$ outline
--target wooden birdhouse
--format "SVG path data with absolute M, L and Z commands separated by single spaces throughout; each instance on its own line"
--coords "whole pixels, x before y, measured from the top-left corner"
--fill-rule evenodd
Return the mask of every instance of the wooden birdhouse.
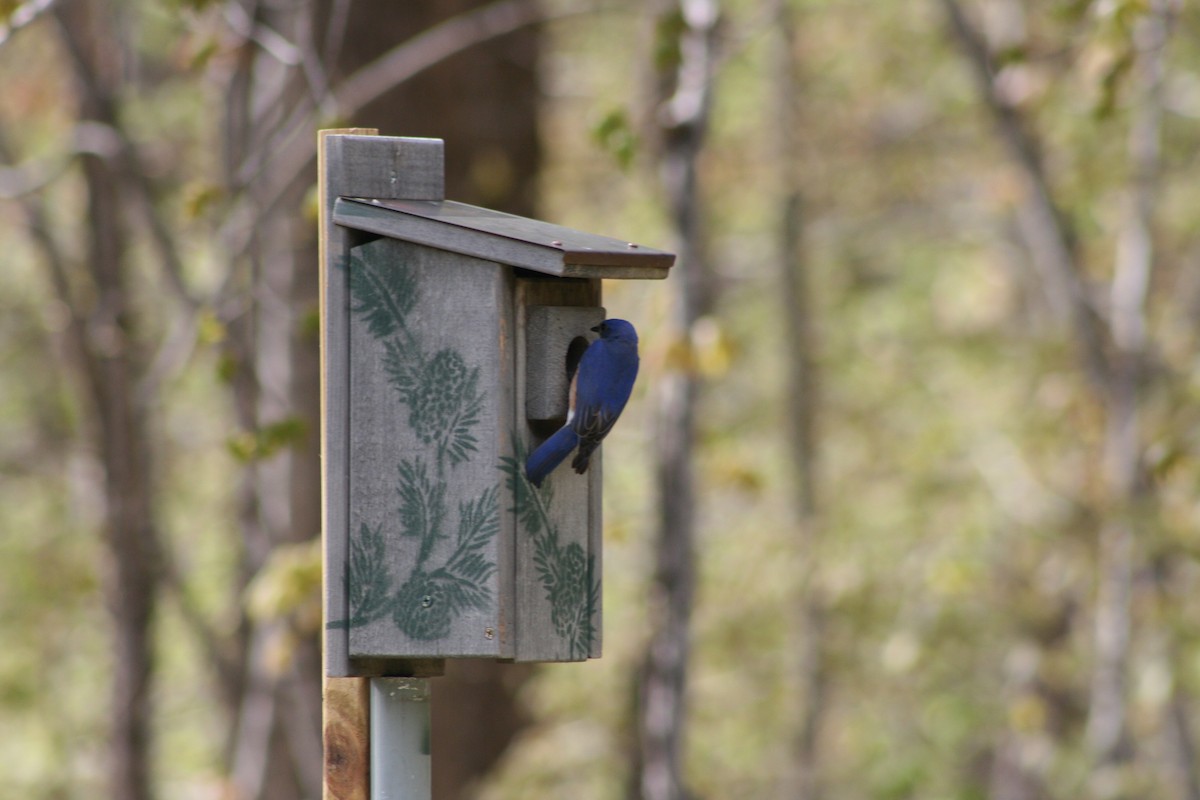
M 538 489 L 524 478 L 526 454 L 566 421 L 569 376 L 606 313 L 601 304 L 601 279 L 664 279 L 675 256 L 646 247 L 446 200 L 443 196 L 443 144 L 440 140 L 329 133 L 322 137 L 323 434 L 326 591 L 326 669 L 329 676 L 422 674 L 447 658 L 477 657 L 524 661 L 568 661 L 597 657 L 600 651 L 601 463 L 597 457 L 583 476 L 561 467 Z

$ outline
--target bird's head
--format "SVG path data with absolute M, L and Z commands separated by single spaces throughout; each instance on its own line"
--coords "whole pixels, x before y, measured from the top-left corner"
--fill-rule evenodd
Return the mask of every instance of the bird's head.
M 599 333 L 602 339 L 609 341 L 627 342 L 636 345 L 638 341 L 637 334 L 632 324 L 622 319 L 608 319 L 591 329 L 593 331 Z

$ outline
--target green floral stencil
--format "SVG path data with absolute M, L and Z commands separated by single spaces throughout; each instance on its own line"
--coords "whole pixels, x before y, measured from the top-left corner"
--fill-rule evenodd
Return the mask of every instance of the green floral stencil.
M 385 558 L 385 546 L 382 531 L 378 528 L 372 528 L 364 523 L 357 536 L 352 538 L 350 573 L 354 578 L 349 584 L 350 627 L 365 624 L 386 614 L 392 578 Z
M 400 588 L 391 606 L 393 622 L 406 634 L 414 639 L 433 640 L 448 636 L 454 618 L 467 609 L 485 609 L 492 597 L 486 582 L 495 572 L 497 566 L 483 555 L 483 551 L 499 531 L 498 487 L 489 488 L 476 500 L 460 503 L 458 510 L 458 527 L 451 555 L 437 568 L 429 569 L 430 558 L 437 540 L 447 538 L 441 527 L 446 516 L 444 504 L 445 483 L 430 483 L 420 462 L 402 462 L 401 467 L 401 519 L 404 525 L 403 535 L 420 539 L 419 555 L 408 577 Z
M 383 368 L 397 400 L 407 408 L 407 424 L 419 441 L 428 446 L 433 457 L 401 460 L 397 469 L 395 513 L 382 520 L 365 521 L 351 538 L 348 568 L 349 618 L 330 626 L 356 628 L 389 617 L 399 630 L 414 640 L 434 641 L 449 636 L 455 619 L 469 609 L 487 609 L 493 597 L 488 582 L 497 570 L 486 554 L 500 527 L 498 485 L 486 489 L 476 498 L 460 502 L 452 515 L 447 503 L 447 472 L 466 462 L 479 449 L 474 429 L 481 420 L 484 399 L 479 387 L 480 367 L 468 365 L 459 351 L 449 348 L 426 350 L 419 331 L 409 327 L 409 315 L 417 307 L 420 287 L 415 271 L 405 265 L 353 255 L 349 264 L 351 311 L 383 347 Z M 389 566 L 386 543 L 389 529 L 416 543 L 416 556 L 404 577 L 397 576 Z
M 470 454 L 477 451 L 477 440 L 470 430 L 480 419 L 483 398 L 478 389 L 479 368 L 468 368 L 460 353 L 445 348 L 427 359 L 415 348 L 405 348 L 392 340 L 386 344 L 385 369 L 402 402 L 410 408 L 408 423 L 423 443 L 436 446 L 438 472 L 442 475 L 447 461 L 453 467 L 467 460 Z
M 518 446 L 514 457 L 501 458 L 501 469 L 505 474 L 519 524 L 534 546 L 533 561 L 551 610 L 551 621 L 557 634 L 567 642 L 570 659 L 584 659 L 588 657 L 595 634 L 594 613 L 600 603 L 600 587 L 595 571 L 594 557 L 575 541 L 562 546 L 558 529 L 551 521 L 548 511 L 553 502 L 552 484 L 546 483 L 540 489 L 529 482 L 522 467 L 525 460 L 524 449 Z

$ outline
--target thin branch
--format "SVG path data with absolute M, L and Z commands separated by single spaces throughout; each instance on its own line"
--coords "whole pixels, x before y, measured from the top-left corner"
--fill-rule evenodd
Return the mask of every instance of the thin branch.
M 1037 141 L 1029 133 L 1018 109 L 997 90 L 990 52 L 982 35 L 968 18 L 957 0 L 941 0 L 954 38 L 969 63 L 981 98 L 991 114 L 1000 137 L 1011 153 L 1025 178 L 1029 190 L 1028 203 L 1020 219 L 1035 256 L 1034 263 L 1041 273 L 1049 297 L 1059 315 L 1068 319 L 1074 331 L 1085 373 L 1095 387 L 1108 386 L 1110 368 L 1106 352 L 1107 331 L 1092 302 L 1079 268 L 1074 236 L 1065 216 L 1057 206 Z
M 696 578 L 695 538 L 697 495 L 695 481 L 696 408 L 701 378 L 687 369 L 665 374 L 659 388 L 658 430 L 659 452 L 656 475 L 659 512 L 655 540 L 652 630 L 637 677 L 636 729 L 629 792 L 630 800 L 683 800 L 689 796 L 682 769 L 687 713 L 687 680 L 692 648 L 690 630 Z M 715 65 L 719 42 L 720 9 L 716 0 L 674 0 L 658 5 L 658 15 L 679 19 L 676 43 L 680 59 L 656 76 L 655 118 L 660 142 L 660 178 L 679 252 L 672 313 L 675 335 L 687 339 L 699 320 L 713 311 L 711 269 L 706 257 L 699 169 L 713 98 Z
M 1133 633 L 1133 575 L 1138 554 L 1136 509 L 1146 494 L 1140 414 L 1140 386 L 1144 370 L 1145 306 L 1154 260 L 1152 232 L 1160 166 L 1162 101 L 1166 46 L 1174 16 L 1174 0 L 1153 0 L 1146 14 L 1137 21 L 1133 32 L 1137 56 L 1134 64 L 1135 98 L 1127 151 L 1133 167 L 1126 213 L 1118 240 L 1114 278 L 1111 285 L 1113 338 L 1117 348 L 1106 393 L 1107 423 L 1105 442 L 1105 472 L 1115 511 L 1102 527 L 1100 545 L 1100 578 L 1094 627 L 1096 652 L 1087 726 L 1087 739 L 1100 765 L 1116 764 L 1129 756 L 1128 714 L 1126 697 Z
M 58 0 L 29 0 L 12 10 L 4 24 L 0 25 L 0 46 L 4 45 L 16 31 L 27 26 L 49 11 Z
M 0 200 L 16 200 L 41 192 L 65 174 L 70 166 L 70 160 L 61 160 L 57 163 L 40 162 L 0 167 Z
M 818 438 L 821 398 L 810 262 L 803 249 L 805 223 L 798 152 L 800 131 L 804 130 L 798 57 L 796 14 L 788 0 L 772 0 L 768 4 L 774 31 L 771 73 L 776 110 L 775 164 L 780 177 L 777 270 L 784 345 L 788 354 L 788 378 L 784 401 L 790 457 L 791 498 L 796 534 L 794 546 L 802 564 L 795 612 L 796 685 L 800 688 L 799 724 L 791 746 L 791 768 L 784 777 L 787 796 L 800 800 L 818 800 L 822 793 L 820 750 L 832 676 L 828 663 L 828 607 L 815 580 L 819 568 L 817 551 L 822 527 L 819 496 L 821 457 Z
M 193 634 L 214 670 L 219 684 L 226 699 L 236 703 L 235 696 L 240 679 L 237 663 L 222 642 L 218 631 L 205 617 L 188 590 L 168 549 L 164 546 L 161 552 L 163 583 L 174 596 L 182 619 L 185 625 Z
M 95 80 L 95 68 L 87 54 L 86 32 L 65 24 L 60 26 L 62 39 L 80 77 L 81 84 L 90 97 L 99 117 L 86 132 L 99 141 L 103 156 L 112 159 L 123 182 L 132 189 L 167 285 L 183 307 L 182 317 L 151 362 L 151 367 L 139 377 L 135 390 L 135 403 L 144 408 L 150 403 L 164 380 L 176 371 L 190 353 L 201 303 L 191 292 L 184 277 L 185 267 L 174 233 L 163 215 L 159 189 L 152 181 L 136 144 L 122 123 L 111 99 Z M 76 140 L 81 140 L 85 125 L 78 126 Z
M 1124 351 L 1133 353 L 1142 350 L 1145 337 L 1145 306 L 1154 259 L 1152 236 L 1161 164 L 1161 135 L 1165 70 L 1165 48 L 1174 22 L 1175 10 L 1170 0 L 1154 0 L 1150 11 L 1134 29 L 1134 44 L 1139 54 L 1135 72 L 1138 90 L 1129 138 L 1129 151 L 1132 173 L 1123 225 L 1118 238 L 1114 277 L 1111 288 L 1113 340 Z
M 339 114 L 347 118 L 400 84 L 433 65 L 469 48 L 541 21 L 551 16 L 534 0 L 503 0 L 451 18 L 426 30 L 400 44 L 351 75 L 336 90 L 336 104 Z
M 232 30 L 246 40 L 253 41 L 264 52 L 268 54 L 281 64 L 288 66 L 298 66 L 303 58 L 303 49 L 290 41 L 261 20 L 251 16 L 242 6 L 236 3 L 227 3 L 223 5 L 224 17 Z
M 331 0 L 329 18 L 326 22 L 322 61 L 326 64 L 334 64 L 338 63 L 345 40 L 352 0 Z
M 26 227 L 45 262 L 54 294 L 67 316 L 67 338 L 94 393 L 99 391 L 99 370 L 90 348 L 86 320 L 82 315 L 72 293 L 69 276 L 72 270 L 65 253 L 52 232 L 54 228 L 50 221 L 41 194 L 22 195 L 17 201 L 26 218 Z M 11 148 L 6 138 L 0 134 L 0 163 L 12 164 L 14 160 Z
M 479 9 L 456 16 L 397 46 L 361 68 L 333 89 L 336 113 L 342 120 L 351 118 L 369 103 L 380 98 L 395 87 L 463 51 L 531 25 L 601 12 L 606 4 L 602 2 L 586 2 L 575 8 L 562 11 L 544 9 L 531 0 L 503 0 Z M 321 122 L 309 103 L 299 105 L 288 119 L 278 127 L 282 137 L 258 156 L 247 159 L 237 168 L 237 186 L 256 184 L 259 188 L 255 205 L 261 208 L 274 208 L 303 181 L 315 158 L 314 127 Z
M 302 13 L 297 24 L 299 28 L 298 38 L 305 42 L 302 52 L 302 66 L 308 90 L 308 94 L 323 116 L 328 116 L 334 113 L 330 79 L 325 65 L 333 62 L 323 61 L 320 56 L 320 51 L 315 40 L 313 29 L 314 25 L 313 12 Z

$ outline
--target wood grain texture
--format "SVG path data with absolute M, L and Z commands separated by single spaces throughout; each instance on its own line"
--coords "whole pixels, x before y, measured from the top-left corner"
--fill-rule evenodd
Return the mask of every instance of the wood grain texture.
M 340 352 L 339 343 L 344 337 L 337 325 L 345 322 L 344 315 L 334 315 L 337 320 L 330 331 L 328 286 L 331 269 L 331 253 L 343 254 L 345 233 L 332 224 L 333 195 L 329 173 L 338 171 L 337 158 L 330 164 L 328 144 L 330 137 L 344 134 L 371 135 L 377 131 L 365 129 L 321 130 L 318 139 L 318 193 L 323 206 L 319 222 L 319 282 L 321 318 L 320 356 L 321 364 L 321 420 L 322 486 L 323 594 L 325 598 L 325 621 L 329 619 L 330 586 L 337 585 L 344 599 L 344 591 L 339 581 L 331 581 L 328 573 L 331 521 L 333 530 L 344 530 L 344 487 L 335 490 L 339 503 L 330 504 L 330 478 L 340 485 L 345 474 L 344 461 L 335 460 L 332 471 L 328 444 L 331 412 L 338 441 L 344 441 L 344 393 L 330 393 L 328 361 L 330 349 Z M 330 677 L 330 657 L 337 665 L 346 665 L 345 634 L 330 637 L 327 629 L 324 636 L 326 665 L 323 676 L 323 800 L 367 800 L 369 792 L 369 711 L 368 684 L 365 679 Z M 344 288 L 334 288 L 333 307 L 344 308 Z M 343 356 L 334 360 L 340 365 L 346 363 Z
M 344 134 L 328 137 L 329 159 L 338 165 L 337 177 L 330 186 L 335 196 L 361 196 L 391 199 L 426 200 L 436 201 L 444 199 L 444 145 L 441 139 L 401 137 L 364 136 Z
M 324 713 L 324 800 L 367 800 L 369 796 L 369 680 L 365 678 L 325 678 L 323 705 Z

